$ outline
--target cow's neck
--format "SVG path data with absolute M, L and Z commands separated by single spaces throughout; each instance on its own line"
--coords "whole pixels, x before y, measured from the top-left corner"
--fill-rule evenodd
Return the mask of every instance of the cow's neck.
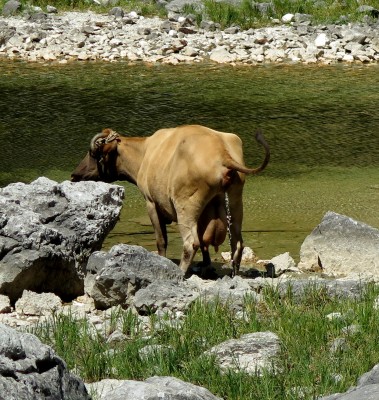
M 118 152 L 117 167 L 119 175 L 121 180 L 126 180 L 132 183 L 136 184 L 137 177 L 145 152 L 145 144 L 146 138 L 141 138 L 137 137 L 133 138 L 124 137 L 118 146 Z

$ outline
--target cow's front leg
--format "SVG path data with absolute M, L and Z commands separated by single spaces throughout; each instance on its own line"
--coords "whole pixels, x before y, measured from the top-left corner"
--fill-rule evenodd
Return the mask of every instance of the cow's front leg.
M 147 201 L 147 210 L 153 227 L 155 232 L 156 242 L 157 247 L 159 255 L 166 257 L 167 241 L 167 230 L 165 221 L 163 217 L 157 208 L 154 202 Z
M 189 268 L 193 260 L 196 253 L 200 246 L 200 244 L 197 232 L 197 224 L 194 222 L 190 224 L 188 222 L 185 224 L 181 223 L 178 219 L 178 224 L 179 228 L 183 241 L 183 250 L 181 259 L 180 264 L 180 268 L 186 277 L 189 275 Z

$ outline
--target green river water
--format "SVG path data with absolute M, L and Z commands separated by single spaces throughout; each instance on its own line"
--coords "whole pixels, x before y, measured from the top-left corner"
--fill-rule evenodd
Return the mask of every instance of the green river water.
M 110 127 L 129 136 L 148 136 L 159 128 L 191 123 L 202 124 L 217 129 L 236 133 L 243 139 L 246 165 L 253 166 L 259 164 L 264 154 L 254 141 L 253 134 L 258 126 L 262 129 L 271 148 L 272 157 L 268 168 L 260 176 L 248 178 L 245 190 L 244 241 L 262 258 L 269 258 L 287 251 L 298 260 L 300 244 L 328 210 L 344 214 L 379 228 L 379 66 L 308 66 L 300 65 L 239 67 L 207 65 L 180 66 L 79 63 L 64 65 L 46 65 L 17 62 L 0 62 L 0 187 L 15 181 L 29 182 L 42 175 L 58 181 L 67 179 L 87 150 L 90 139 L 103 128 Z M 141 197 L 136 188 L 126 183 L 126 196 L 120 221 L 104 243 L 104 249 L 118 243 L 139 244 L 155 250 L 154 237 Z M 174 225 L 169 230 L 169 257 L 176 259 L 180 256 L 181 240 Z M 227 241 L 220 251 L 227 251 Z

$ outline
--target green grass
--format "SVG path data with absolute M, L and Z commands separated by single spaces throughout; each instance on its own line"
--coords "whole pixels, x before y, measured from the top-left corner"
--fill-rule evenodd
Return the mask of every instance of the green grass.
M 214 0 L 204 0 L 204 10 L 201 14 L 201 19 L 210 19 L 218 23 L 224 28 L 235 25 L 244 29 L 255 28 L 267 25 L 271 25 L 275 20 L 281 20 L 282 16 L 288 13 L 296 14 L 297 13 L 310 15 L 311 21 L 315 24 L 338 23 L 350 21 L 360 21 L 365 17 L 363 13 L 358 13 L 359 2 L 352 0 L 341 2 L 330 0 L 323 1 L 321 6 L 318 2 L 298 0 L 296 1 L 288 0 L 287 1 L 275 0 L 271 2 L 272 6 L 268 7 L 266 12 L 262 13 L 254 3 L 248 0 L 243 0 L 237 5 L 226 2 L 221 2 Z M 379 2 L 374 0 L 365 4 L 378 8 Z M 200 13 L 194 9 L 193 11 L 196 16 Z
M 309 14 L 313 23 L 322 24 L 361 21 L 366 15 L 357 11 L 360 3 L 355 0 L 338 1 L 332 0 L 325 0 L 321 2 L 297 0 L 274 0 L 263 14 L 256 5 L 249 0 L 243 0 L 239 3 L 221 2 L 214 0 L 204 0 L 204 7 L 200 8 L 196 5 L 190 5 L 186 7 L 185 14 L 193 14 L 198 24 L 203 20 L 211 20 L 219 24 L 223 28 L 236 25 L 244 29 L 254 28 L 272 24 L 274 20 L 280 20 L 283 15 L 289 13 Z M 120 0 L 118 4 L 126 11 L 135 11 L 144 16 L 157 16 L 164 17 L 166 13 L 163 7 L 158 5 L 154 0 L 134 0 L 128 1 Z M 58 0 L 53 3 L 60 11 L 80 10 L 79 11 L 91 10 L 95 12 L 107 12 L 112 6 L 97 5 L 91 0 Z M 36 0 L 32 2 L 25 0 L 21 0 L 23 10 L 28 9 L 31 5 L 40 7 L 45 10 L 50 0 Z M 364 3 L 379 10 L 379 0 L 372 0 Z M 0 0 L 0 7 L 4 4 L 6 0 Z
M 42 341 L 52 346 L 71 368 L 87 382 L 108 378 L 142 380 L 154 375 L 173 376 L 206 387 L 213 393 L 227 400 L 271 399 L 312 399 L 320 395 L 345 391 L 356 382 L 357 378 L 376 364 L 379 356 L 379 343 L 377 339 L 377 328 L 379 320 L 379 312 L 373 308 L 373 302 L 379 293 L 379 289 L 373 285 L 362 285 L 360 298 L 353 300 L 330 297 L 325 290 L 310 284 L 301 299 L 295 298 L 290 288 L 282 298 L 276 289 L 265 289 L 263 302 L 256 303 L 250 298 L 245 299 L 243 319 L 230 307 L 218 301 L 212 302 L 196 301 L 179 324 L 170 324 L 170 315 L 159 317 L 151 314 L 149 322 L 144 328 L 139 319 L 129 310 L 120 310 L 113 313 L 108 323 L 108 334 L 118 326 L 128 338 L 115 344 L 107 343 L 106 338 L 86 320 L 77 321 L 72 316 L 55 315 L 51 322 L 39 326 L 32 330 Z M 203 353 L 215 345 L 231 338 L 237 338 L 244 334 L 258 331 L 272 331 L 281 338 L 281 352 L 276 375 L 268 372 L 259 377 L 235 371 L 222 374 L 212 356 L 205 357 Z M 330 352 L 330 347 L 334 340 L 341 337 L 345 339 L 346 351 Z M 148 356 L 142 356 L 139 352 L 145 345 L 162 345 Z M 352 324 L 360 325 L 359 334 L 344 334 L 342 328 Z M 331 312 L 341 312 L 344 318 L 331 320 L 325 317 Z
M 33 1 L 27 0 L 21 0 L 21 12 L 32 10 L 31 6 L 38 6 L 45 12 L 48 5 L 52 5 L 57 8 L 59 12 L 76 11 L 91 11 L 99 13 L 106 13 L 114 7 L 112 6 L 105 6 L 96 4 L 91 0 L 57 0 L 53 1 L 45 0 L 37 0 Z M 157 7 L 155 0 L 129 0 L 127 1 L 120 1 L 118 5 L 126 12 L 134 11 L 146 17 L 153 16 L 158 16 L 163 17 L 166 15 L 162 7 Z M 0 0 L 0 9 L 1 9 L 7 0 Z

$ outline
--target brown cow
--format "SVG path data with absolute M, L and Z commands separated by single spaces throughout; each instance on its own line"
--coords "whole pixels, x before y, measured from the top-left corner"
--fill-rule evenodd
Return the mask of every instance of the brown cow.
M 210 265 L 209 244 L 216 248 L 224 242 L 229 228 L 232 256 L 233 275 L 238 273 L 243 247 L 241 231 L 243 212 L 242 196 L 245 174 L 255 174 L 263 170 L 269 162 L 270 150 L 261 133 L 257 131 L 256 140 L 265 147 L 265 157 L 263 162 L 258 168 L 252 169 L 244 165 L 241 139 L 235 134 L 220 132 L 198 125 L 191 125 L 159 130 L 150 137 L 125 137 L 109 129 L 104 129 L 102 133 L 95 135 L 91 142 L 89 151 L 72 175 L 72 181 L 90 180 L 110 182 L 117 180 L 126 180 L 138 186 L 146 201 L 148 213 L 155 231 L 158 254 L 166 256 L 167 240 L 166 224 L 177 221 L 183 241 L 183 250 L 179 266 L 186 275 L 197 250 L 201 248 L 204 266 Z M 231 214 L 227 219 L 227 209 Z

